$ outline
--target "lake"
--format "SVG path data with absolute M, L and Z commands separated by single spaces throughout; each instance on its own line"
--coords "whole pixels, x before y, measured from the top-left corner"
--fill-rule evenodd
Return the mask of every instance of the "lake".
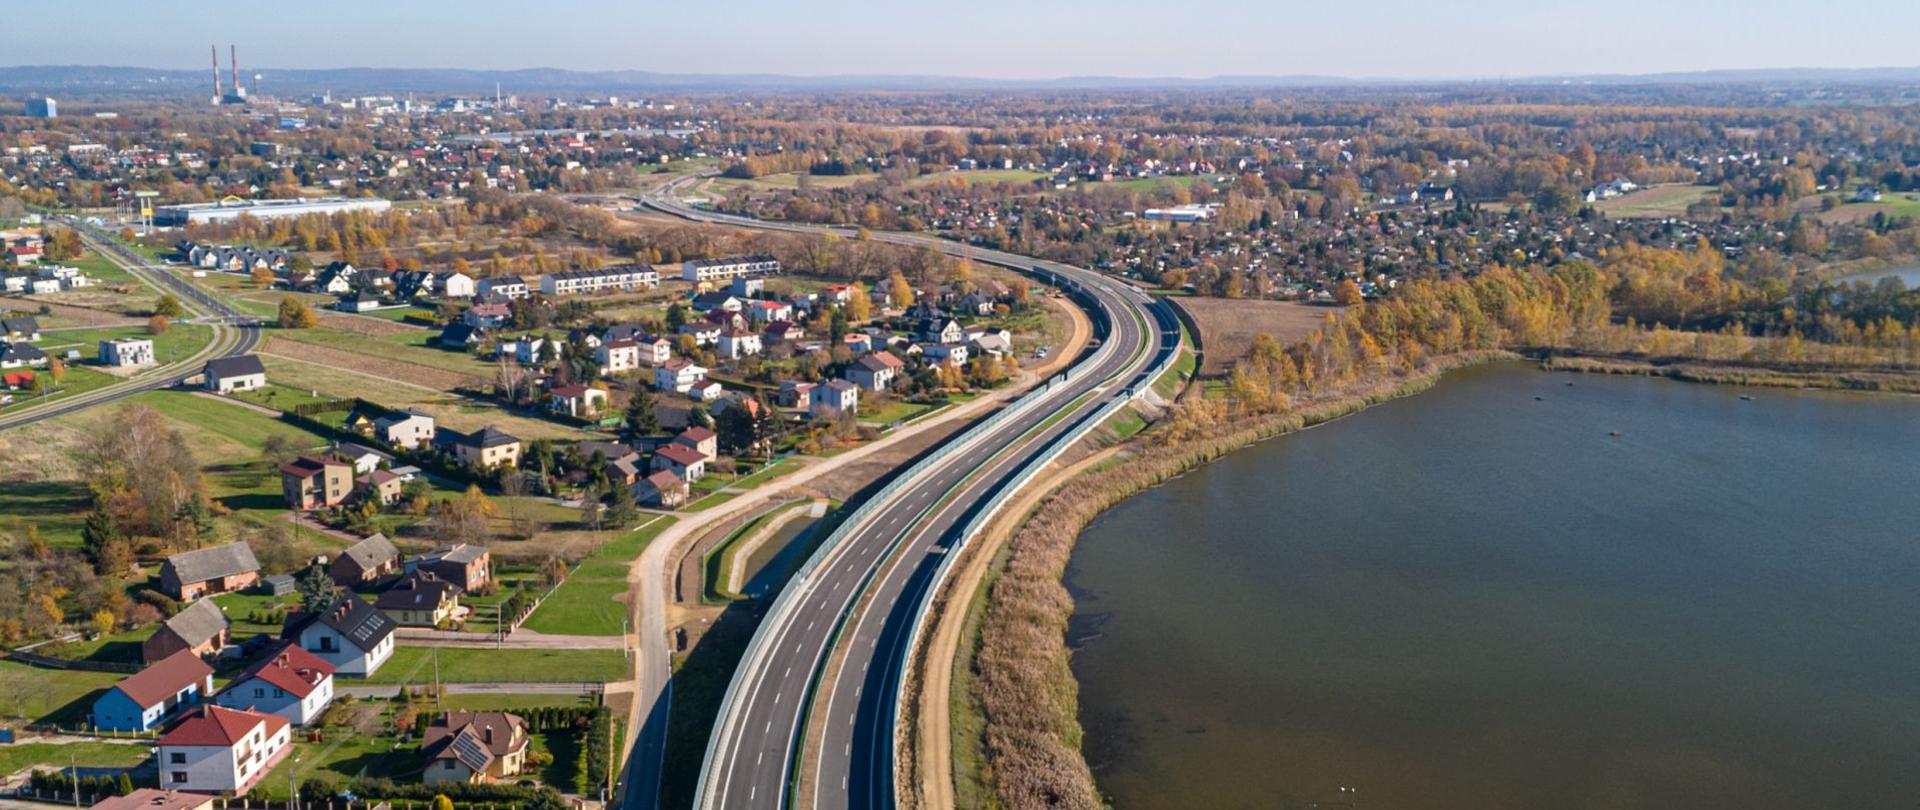
M 1920 266 L 1900 266 L 1848 274 L 1835 279 L 1836 283 L 1847 284 L 1857 281 L 1863 281 L 1873 284 L 1887 277 L 1899 277 L 1909 290 L 1920 286 Z
M 1658 379 L 1546 373 L 1506 363 L 1453 373 L 1432 391 L 1237 453 L 1128 501 L 1088 527 L 1067 574 L 1079 605 L 1071 630 L 1087 754 L 1100 786 L 1119 808 L 1424 808 L 1913 807 L 1920 795 L 1920 413 L 1920 399 L 1694 385 Z

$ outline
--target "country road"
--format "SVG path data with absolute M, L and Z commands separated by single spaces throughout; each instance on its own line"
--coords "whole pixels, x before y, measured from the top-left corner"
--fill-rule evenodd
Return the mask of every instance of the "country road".
M 208 345 L 187 359 L 143 372 L 134 378 L 80 394 L 24 407 L 0 416 L 0 430 L 19 427 L 116 401 L 142 392 L 173 387 L 198 374 L 208 360 L 245 354 L 254 350 L 262 340 L 258 321 L 233 309 L 216 296 L 166 267 L 154 265 L 97 228 L 72 220 L 68 224 L 78 229 L 87 245 L 151 287 L 176 293 L 186 310 L 195 316 L 194 322 L 208 324 L 214 333 Z
M 1165 307 L 1134 288 L 1091 271 L 992 251 L 972 251 L 973 259 L 1046 275 L 1088 309 L 1101 341 L 1068 371 L 966 432 L 908 470 L 854 513 L 793 579 L 768 610 L 734 677 L 707 751 L 696 803 L 702 808 L 782 807 L 802 798 L 816 808 L 889 807 L 895 803 L 893 782 L 897 693 L 926 600 L 944 558 L 993 498 L 1025 482 L 1022 474 L 1107 412 L 1109 404 L 1143 390 L 1179 345 L 1179 327 Z M 652 209 L 689 219 L 795 232 L 825 232 L 823 228 L 762 222 L 686 208 L 657 192 L 643 200 Z M 931 246 L 956 254 L 966 249 L 957 244 L 911 234 L 874 234 L 876 240 Z M 623 798 L 628 807 L 650 807 L 656 798 L 637 782 Z M 825 707 L 818 728 L 808 729 L 817 707 Z M 810 785 L 808 797 L 794 796 L 794 788 Z

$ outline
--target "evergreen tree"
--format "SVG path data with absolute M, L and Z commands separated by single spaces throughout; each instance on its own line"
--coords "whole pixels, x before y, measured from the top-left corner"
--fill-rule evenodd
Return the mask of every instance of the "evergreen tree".
M 660 425 L 655 409 L 656 404 L 653 393 L 645 388 L 637 388 L 626 406 L 624 417 L 627 429 L 633 436 L 644 436 L 656 434 L 660 431 Z

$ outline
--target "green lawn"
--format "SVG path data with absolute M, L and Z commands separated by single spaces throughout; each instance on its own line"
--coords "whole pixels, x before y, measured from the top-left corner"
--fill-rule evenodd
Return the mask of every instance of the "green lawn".
M 427 328 L 402 334 L 378 337 L 330 330 L 323 327 L 309 329 L 275 329 L 272 333 L 275 338 L 308 343 L 488 378 L 494 373 L 493 365 L 467 352 L 441 350 L 428 344 L 438 333 Z
M 0 660 L 0 717 L 28 719 L 38 722 L 56 722 L 72 725 L 80 723 L 91 709 L 91 700 L 98 693 L 118 682 L 124 675 L 84 671 L 61 671 L 32 667 L 10 660 Z
M 520 649 L 438 648 L 438 668 L 441 681 L 454 683 L 605 682 L 623 680 L 629 676 L 625 652 L 615 649 L 566 650 Z M 429 684 L 434 678 L 433 648 L 402 645 L 374 676 L 363 681 L 368 684 Z
M 286 411 L 302 405 L 334 401 L 331 397 L 314 395 L 314 389 L 303 389 L 279 383 L 270 383 L 263 388 L 246 391 L 236 392 L 233 397 L 279 410 Z
M 30 743 L 0 746 L 0 774 L 10 774 L 32 766 L 43 765 L 50 769 L 65 768 L 71 766 L 105 768 L 131 768 L 142 763 L 151 756 L 150 743 L 143 741 L 125 743 L 83 742 L 66 744 Z
M 733 531 L 703 556 L 703 601 L 713 605 L 743 598 L 740 594 L 730 591 L 727 587 L 734 566 L 746 564 L 743 560 L 737 559 L 739 543 L 790 510 L 811 506 L 812 500 L 802 499 L 779 506 L 757 517 Z
M 594 555 L 583 561 L 574 573 L 541 604 L 522 626 L 533 631 L 550 634 L 603 636 L 620 634 L 624 626 L 623 620 L 628 614 L 627 602 L 615 600 L 629 591 L 626 576 L 632 562 L 652 539 L 674 522 L 673 518 L 661 516 L 605 545 Z
M 51 354 L 55 349 L 80 348 L 83 357 L 92 362 L 98 355 L 98 344 L 100 340 L 132 337 L 153 339 L 156 359 L 162 364 L 186 359 L 207 345 L 212 340 L 212 329 L 206 325 L 172 322 L 164 335 L 150 335 L 144 326 L 128 326 L 51 332 L 44 334 L 40 345 Z
M 24 409 L 30 406 L 53 401 L 105 387 L 120 381 L 118 378 L 86 366 L 68 366 L 64 378 L 57 388 L 42 394 L 35 394 L 24 391 L 14 392 L 15 402 L 0 407 L 0 412 L 15 409 Z M 35 373 L 45 385 L 51 385 L 52 381 L 45 369 L 35 369 Z
M 936 408 L 933 404 L 900 400 L 894 400 L 879 408 L 869 410 L 863 403 L 859 421 L 872 424 L 887 425 L 917 417 Z
M 245 407 L 218 399 L 180 391 L 152 391 L 133 396 L 130 400 L 151 406 L 168 417 L 222 437 L 256 451 L 264 447 L 267 436 L 276 433 L 292 434 L 303 446 L 316 447 L 326 443 L 328 438 Z
M 475 711 L 524 711 L 537 708 L 556 707 L 560 708 L 598 704 L 598 697 L 584 694 L 576 695 L 520 693 L 497 693 L 493 694 L 446 694 L 441 699 L 442 705 L 448 710 Z

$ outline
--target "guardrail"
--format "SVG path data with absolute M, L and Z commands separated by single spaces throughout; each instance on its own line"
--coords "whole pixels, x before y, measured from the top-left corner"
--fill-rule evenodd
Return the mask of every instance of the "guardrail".
M 1002 485 L 981 509 L 963 526 L 923 592 L 912 614 L 915 618 L 900 662 L 910 663 L 918 653 L 930 609 L 940 590 L 955 569 L 968 541 L 982 532 L 1018 491 L 1022 489 L 1042 470 L 1077 442 L 1143 393 L 1146 389 L 1178 359 L 1178 346 L 1137 376 L 1144 383 L 1126 396 L 1113 398 L 1060 435 L 1040 454 L 1029 460 L 1015 476 Z M 891 716 L 886 726 L 895 729 L 895 743 L 886 749 L 890 754 L 881 769 L 890 783 L 902 738 L 897 724 L 909 699 L 909 679 L 904 671 L 897 680 Z M 1162 310 L 1165 317 L 1176 318 L 1163 300 L 1151 305 Z M 1155 344 L 1159 341 L 1160 330 L 1156 324 L 1153 331 Z M 1153 345 L 1145 350 L 1160 352 L 1161 346 Z
M 973 427 L 961 441 L 943 445 L 901 473 L 855 509 L 794 574 L 768 609 L 761 622 L 761 628 L 774 627 L 790 613 L 809 590 L 804 584 L 813 573 L 839 550 L 840 544 L 851 534 L 858 531 L 875 510 L 887 503 L 902 489 L 958 452 L 974 449 L 1001 423 L 1024 413 L 1048 397 L 1056 384 L 1070 383 L 1101 364 L 1113 351 L 1113 342 L 1104 340 L 1093 355 L 1064 372 L 1057 383 L 1053 381 L 1028 393 Z M 730 684 L 717 714 L 723 720 L 717 723 L 704 755 L 695 801 L 696 808 L 706 806 L 714 786 L 711 768 L 732 724 L 724 721 L 740 710 L 740 691 Z M 764 656 L 772 634 L 756 632 L 741 657 L 735 678 L 754 669 L 747 664 Z

